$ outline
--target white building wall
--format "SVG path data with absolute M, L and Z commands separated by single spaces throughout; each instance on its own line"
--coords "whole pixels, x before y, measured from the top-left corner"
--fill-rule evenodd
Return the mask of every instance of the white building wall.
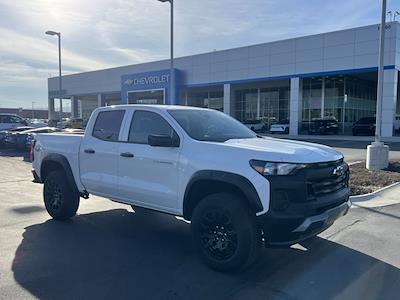
M 235 85 L 243 80 L 260 79 L 275 79 L 279 77 L 292 78 L 291 83 L 297 85 L 301 77 L 338 71 L 356 71 L 362 69 L 376 68 L 378 63 L 379 25 L 362 27 L 273 42 L 183 57 L 175 59 L 175 67 L 183 72 L 183 84 L 188 86 L 215 83 L 225 84 L 224 89 L 227 96 L 229 88 L 229 96 L 224 97 L 224 103 L 225 111 L 232 114 L 232 106 L 234 99 L 232 91 Z M 63 87 L 66 91 L 66 96 L 108 93 L 121 91 L 121 75 L 155 71 L 169 68 L 169 60 L 159 61 L 71 75 L 63 76 Z M 385 87 L 383 108 L 384 122 L 381 133 L 385 136 L 391 135 L 392 118 L 394 114 L 393 106 L 396 102 L 395 92 L 397 88 L 398 75 L 394 69 L 385 71 Z M 400 68 L 400 26 L 398 22 L 387 23 L 386 33 L 385 58 L 385 66 Z M 297 134 L 301 100 L 300 89 L 294 88 L 291 92 L 291 103 L 290 110 L 291 126 L 289 131 L 293 134 Z M 58 91 L 58 78 L 49 78 L 48 85 L 50 91 Z
M 396 23 L 396 30 L 394 40 L 393 38 L 395 45 L 395 61 L 396 67 L 399 71 L 400 69 L 400 23 Z
M 224 93 L 223 106 L 223 110 L 225 114 L 231 115 L 231 85 L 229 84 L 224 84 Z
M 299 77 L 294 77 L 296 78 L 291 78 L 290 83 L 290 107 L 289 118 L 290 116 L 289 124 L 290 122 L 289 133 L 291 135 L 298 135 L 299 130 L 299 126 L 301 119 L 302 99 L 301 94 L 301 81 Z
M 384 73 L 383 89 L 382 110 L 382 118 L 381 135 L 384 137 L 391 137 L 393 134 L 395 116 L 397 99 L 398 77 L 398 72 L 395 68 L 391 70 L 385 70 Z
M 296 74 L 302 74 L 376 67 L 377 63 L 379 34 L 378 25 L 372 25 L 363 27 L 297 38 L 226 50 L 218 51 L 174 59 L 176 67 L 184 71 L 184 83 L 187 85 L 217 82 L 228 82 L 239 80 L 285 76 L 296 76 Z M 125 74 L 146 72 L 169 68 L 169 60 L 159 61 L 71 75 L 63 76 L 63 86 L 67 91 L 67 95 L 113 92 L 120 90 L 120 77 Z M 386 38 L 385 65 L 399 65 L 400 36 L 398 32 L 399 23 L 388 23 Z M 57 77 L 49 78 L 49 91 L 57 91 Z

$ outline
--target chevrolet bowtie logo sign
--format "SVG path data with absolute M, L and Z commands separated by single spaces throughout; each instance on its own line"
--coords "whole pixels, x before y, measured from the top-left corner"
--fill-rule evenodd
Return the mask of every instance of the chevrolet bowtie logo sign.
M 165 83 L 169 82 L 169 75 L 160 75 L 158 76 L 148 76 L 137 78 L 132 79 L 128 79 L 124 81 L 124 85 L 133 86 L 147 85 L 156 84 Z
M 339 177 L 343 175 L 345 173 L 345 169 L 343 165 L 339 166 L 333 169 L 333 175 L 335 175 Z

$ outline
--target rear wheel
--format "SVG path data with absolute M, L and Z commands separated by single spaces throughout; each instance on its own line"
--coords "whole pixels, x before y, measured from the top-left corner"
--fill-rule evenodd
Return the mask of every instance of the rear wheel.
M 47 211 L 52 218 L 59 220 L 65 220 L 70 218 L 75 215 L 77 210 L 79 206 L 79 202 L 80 198 L 78 191 L 69 185 L 68 181 L 64 172 L 60 170 L 51 172 L 45 179 L 43 191 L 44 199 L 45 206 Z
M 215 270 L 226 272 L 245 268 L 250 266 L 255 261 L 258 256 L 261 245 L 261 232 L 256 223 L 255 217 L 241 199 L 232 194 L 224 193 L 217 193 L 205 197 L 196 207 L 191 220 L 191 229 L 195 246 L 200 256 L 205 263 Z

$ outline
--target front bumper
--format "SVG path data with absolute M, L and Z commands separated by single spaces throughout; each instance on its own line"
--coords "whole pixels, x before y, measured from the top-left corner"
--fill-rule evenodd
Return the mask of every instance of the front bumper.
M 347 164 L 342 161 L 337 162 L 317 164 L 294 175 L 290 176 L 273 176 L 268 178 L 270 185 L 270 203 L 268 212 L 257 217 L 258 225 L 263 231 L 264 237 L 267 244 L 279 246 L 291 245 L 316 235 L 328 228 L 339 218 L 347 213 L 351 205 L 349 198 L 350 194 L 350 190 L 348 184 L 349 173 Z M 343 171 L 340 176 L 334 174 L 333 170 L 339 166 L 341 166 Z
M 291 217 L 275 216 L 268 213 L 258 217 L 258 222 L 264 233 L 265 240 L 267 245 L 276 246 L 289 246 L 307 239 L 316 235 L 327 229 L 339 218 L 347 214 L 348 211 L 351 206 L 351 201 L 348 200 L 336 207 L 327 210 L 320 214 L 307 217 Z

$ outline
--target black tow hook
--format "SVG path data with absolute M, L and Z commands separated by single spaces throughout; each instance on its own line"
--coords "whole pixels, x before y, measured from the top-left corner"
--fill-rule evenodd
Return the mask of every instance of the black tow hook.
M 80 197 L 81 197 L 85 199 L 89 199 L 89 193 L 86 191 L 80 193 Z

